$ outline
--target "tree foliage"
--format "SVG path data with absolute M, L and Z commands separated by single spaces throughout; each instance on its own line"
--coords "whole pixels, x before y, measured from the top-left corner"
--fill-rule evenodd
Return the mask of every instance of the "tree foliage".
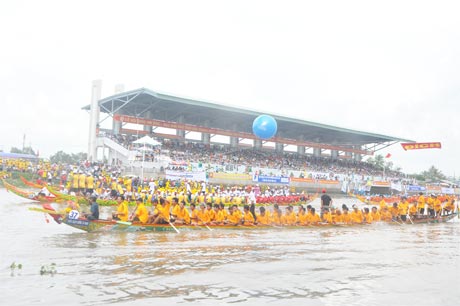
M 28 154 L 32 155 L 36 155 L 36 154 L 32 148 L 33 147 L 25 147 L 23 150 L 15 147 L 12 147 L 10 151 L 10 153 Z
M 69 154 L 62 151 L 62 150 L 57 152 L 49 158 L 52 163 L 63 163 L 72 164 L 77 163 L 83 161 L 87 159 L 87 154 L 82 152 L 78 153 L 73 153 Z

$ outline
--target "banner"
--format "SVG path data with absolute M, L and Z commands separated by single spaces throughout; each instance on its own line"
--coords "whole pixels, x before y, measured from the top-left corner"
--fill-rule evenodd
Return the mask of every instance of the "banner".
M 179 171 L 167 170 L 166 169 L 165 174 L 166 179 L 174 180 L 187 179 L 194 181 L 207 181 L 205 172 L 191 172 Z
M 373 181 L 372 184 L 372 186 L 385 187 L 390 187 L 390 183 L 385 181 Z
M 302 182 L 309 183 L 313 183 L 317 180 L 310 178 L 297 178 L 293 177 L 289 179 L 293 182 Z
M 272 183 L 285 184 L 289 184 L 289 177 L 285 177 L 269 176 L 259 175 L 255 175 L 253 176 L 253 180 L 254 182 L 263 183 Z
M 426 191 L 426 188 L 422 186 L 412 185 L 405 186 L 407 191 L 416 192 L 422 192 Z
M 441 189 L 441 193 L 444 194 L 448 194 L 450 195 L 455 193 L 455 192 L 454 188 L 452 188 L 442 187 Z
M 408 150 L 427 149 L 437 148 L 441 149 L 441 143 L 439 142 L 430 142 L 426 143 L 401 143 L 402 146 L 404 150 Z
M 234 173 L 213 172 L 212 172 L 210 173 L 209 174 L 209 178 L 219 179 L 234 180 L 251 180 L 252 178 L 252 176 L 248 174 Z

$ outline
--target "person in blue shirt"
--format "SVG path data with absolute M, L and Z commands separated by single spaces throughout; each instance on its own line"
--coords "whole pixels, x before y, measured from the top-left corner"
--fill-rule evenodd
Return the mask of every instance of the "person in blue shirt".
M 89 220 L 95 220 L 99 219 L 99 205 L 96 200 L 98 199 L 94 196 L 92 196 L 91 199 L 91 203 L 90 214 L 86 214 L 86 218 Z

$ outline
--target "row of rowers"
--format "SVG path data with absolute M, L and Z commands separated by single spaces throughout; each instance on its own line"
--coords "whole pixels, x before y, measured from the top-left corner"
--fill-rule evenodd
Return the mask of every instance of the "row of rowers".
M 190 205 L 190 211 L 185 205 L 184 201 L 179 202 L 177 198 L 173 198 L 171 202 L 161 198 L 153 203 L 153 209 L 149 211 L 140 197 L 136 202 L 136 206 L 130 215 L 128 208 L 128 204 L 121 195 L 118 199 L 119 204 L 116 211 L 112 216 L 113 219 L 124 221 L 138 221 L 144 224 L 162 224 L 170 222 L 177 224 L 208 225 L 222 225 L 226 224 L 231 225 L 284 225 L 288 226 L 299 225 L 313 225 L 321 223 L 340 224 L 357 224 L 370 223 L 380 221 L 385 221 L 390 222 L 406 214 L 401 208 L 385 207 L 380 211 L 374 206 L 370 211 L 368 207 L 361 210 L 354 204 L 351 212 L 345 204 L 341 209 L 326 209 L 321 217 L 316 211 L 315 208 L 309 205 L 306 208 L 300 204 L 295 212 L 293 207 L 289 206 L 285 208 L 284 212 L 275 204 L 272 211 L 260 206 L 257 214 L 255 210 L 255 205 L 245 205 L 242 212 L 237 205 L 228 206 L 228 211 L 223 204 L 200 204 L 198 208 L 193 204 Z

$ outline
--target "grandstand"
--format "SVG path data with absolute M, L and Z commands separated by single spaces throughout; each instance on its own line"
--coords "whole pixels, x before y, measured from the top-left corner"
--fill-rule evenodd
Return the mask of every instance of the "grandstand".
M 252 141 L 251 147 L 257 150 L 267 150 L 266 142 L 256 138 L 252 133 L 252 122 L 257 116 L 265 113 L 258 111 L 183 98 L 160 93 L 144 88 L 118 93 L 100 100 L 100 82 L 94 82 L 93 87 L 93 103 L 82 108 L 91 113 L 90 126 L 90 137 L 88 155 L 90 160 L 97 159 L 97 147 L 107 147 L 112 155 L 123 156 L 127 159 L 129 154 L 126 150 L 106 137 L 96 137 L 96 130 L 108 119 L 112 119 L 112 128 L 104 131 L 107 135 L 147 134 L 180 142 L 187 142 L 187 133 L 196 131 L 202 135 L 199 142 L 205 145 L 212 145 L 217 136 L 228 137 L 230 148 L 248 147 L 247 140 Z M 278 130 L 276 137 L 270 140 L 274 145 L 274 152 L 283 153 L 285 146 L 295 146 L 297 154 L 316 157 L 327 156 L 334 160 L 343 159 L 360 161 L 364 155 L 373 155 L 374 153 L 398 142 L 413 142 L 410 140 L 373 133 L 342 128 L 274 114 L 269 114 L 277 120 Z M 170 129 L 173 133 L 159 133 L 160 128 Z M 99 119 L 99 111 L 104 114 L 104 118 Z

